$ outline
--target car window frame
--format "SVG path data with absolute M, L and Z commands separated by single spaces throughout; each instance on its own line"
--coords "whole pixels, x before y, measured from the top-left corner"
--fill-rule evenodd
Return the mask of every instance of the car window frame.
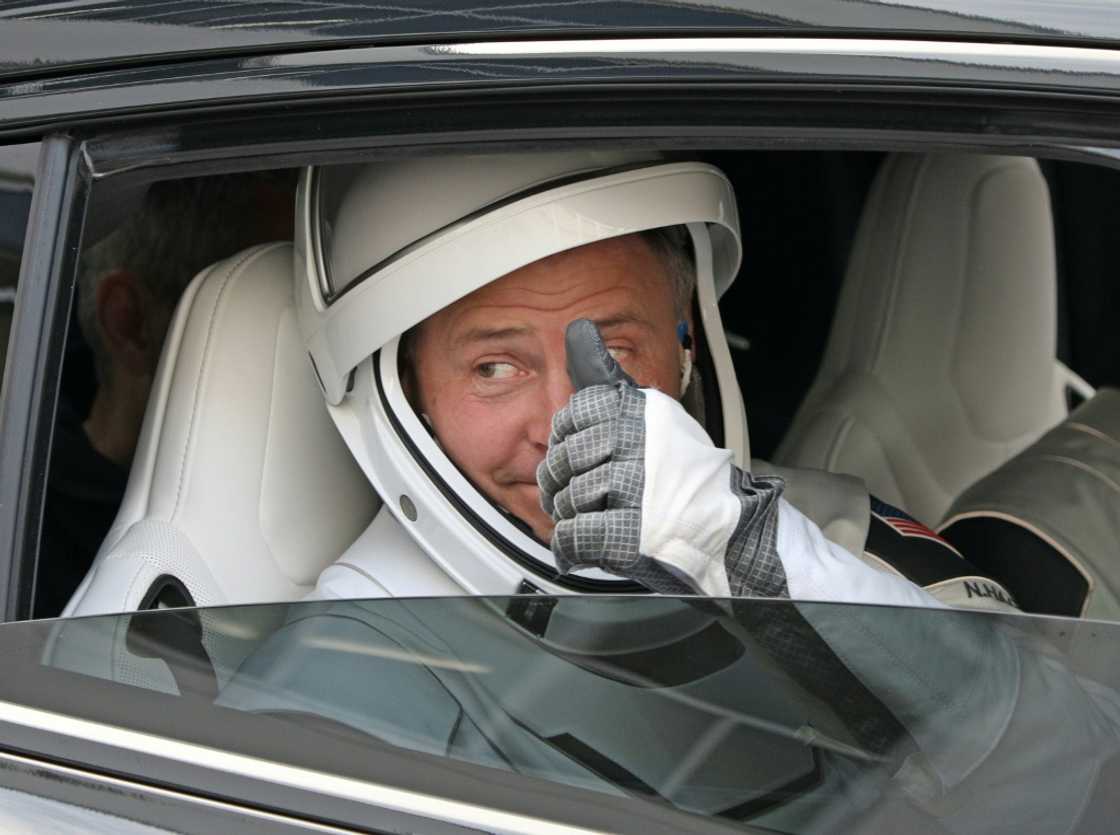
M 30 617 L 34 591 L 38 540 L 47 481 L 46 477 L 70 301 L 69 287 L 63 276 L 74 274 L 87 178 L 80 175 L 81 161 L 75 141 L 65 133 L 48 136 L 42 140 L 17 288 L 17 293 L 0 403 L 0 620 L 22 620 Z
M 440 150 L 538 146 L 548 142 L 647 143 L 649 132 L 638 137 L 622 123 L 608 129 L 590 124 L 575 132 L 561 126 L 547 129 L 528 144 L 515 127 L 480 127 L 492 115 L 508 109 L 504 120 L 511 122 L 518 111 L 507 103 L 524 99 L 506 94 L 504 98 L 478 96 L 479 109 L 467 114 L 448 113 L 443 126 L 418 137 L 412 124 L 373 137 L 358 132 L 376 130 L 377 119 L 365 120 L 364 113 L 374 113 L 386 122 L 410 100 L 400 98 L 392 107 L 369 103 L 361 114 L 350 113 L 346 126 L 355 133 L 337 144 L 313 135 L 329 107 L 282 115 L 265 106 L 249 107 L 239 116 L 213 116 L 196 125 L 187 139 L 167 127 L 189 122 L 189 114 L 133 125 L 115 131 L 54 134 L 43 141 L 23 263 L 4 393 L 0 408 L 0 570 L 0 620 L 23 619 L 30 613 L 50 445 L 65 338 L 88 193 L 97 180 L 183 176 L 289 165 L 296 162 L 350 161 L 375 155 Z M 677 147 L 737 147 L 750 143 L 805 147 L 854 147 L 892 150 L 943 149 L 1032 153 L 1120 165 L 1111 149 L 1095 150 L 1102 137 L 1086 127 L 1081 148 L 1070 144 L 1070 134 L 1060 132 L 1052 142 L 1040 141 L 1037 133 L 984 134 L 977 126 L 985 121 L 973 106 L 947 98 L 945 123 L 955 128 L 942 133 L 918 131 L 918 120 L 931 121 L 931 114 L 923 112 L 906 131 L 866 130 L 854 132 L 836 111 L 837 126 L 793 126 L 779 139 L 764 124 L 742 125 L 715 135 L 683 126 L 659 129 L 658 140 Z M 795 93 L 771 103 L 770 113 L 787 112 L 803 104 Z M 273 128 L 281 119 L 299 122 L 278 140 Z M 207 122 L 221 127 L 208 142 L 201 137 Z M 68 749 L 59 744 L 51 756 L 66 759 Z M 764 123 L 767 103 L 751 112 Z M 1051 126 L 1069 132 L 1068 121 L 1055 119 Z M 885 98 L 898 104 L 907 99 L 896 91 Z M 463 97 L 469 104 L 477 94 L 467 92 Z M 267 116 L 253 127 L 258 112 Z M 1034 129 L 1045 131 L 1044 118 Z M 1120 132 L 1112 138 L 1120 146 Z

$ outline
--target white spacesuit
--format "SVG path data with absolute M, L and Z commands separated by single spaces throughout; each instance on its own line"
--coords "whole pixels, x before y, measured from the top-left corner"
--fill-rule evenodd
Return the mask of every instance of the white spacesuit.
M 727 179 L 713 166 L 696 162 L 669 162 L 648 153 L 572 152 L 427 159 L 307 170 L 299 188 L 295 274 L 300 327 L 333 419 L 385 505 L 365 534 L 320 577 L 315 596 L 340 598 L 442 594 L 640 590 L 634 552 L 630 571 L 602 562 L 603 548 L 583 536 L 585 553 L 557 567 L 558 539 L 551 550 L 462 473 L 405 394 L 400 368 L 401 336 L 434 313 L 519 268 L 580 246 L 646 230 L 687 227 L 695 273 L 696 347 L 703 373 L 692 375 L 693 350 L 681 346 L 682 389 L 707 387 L 690 398 L 711 403 L 704 428 L 673 398 L 645 388 L 635 396 L 646 404 L 640 460 L 644 491 L 632 498 L 634 530 L 626 534 L 644 549 L 641 558 L 676 560 L 668 570 L 681 580 L 659 590 L 720 595 L 742 594 L 920 606 L 961 603 L 1007 610 L 1011 598 L 999 592 L 968 601 L 964 582 L 988 582 L 956 555 L 925 593 L 890 567 L 892 546 L 863 559 L 869 528 L 883 521 L 856 480 L 819 473 L 790 473 L 768 465 L 751 467 L 759 477 L 785 476 L 741 486 L 750 462 L 746 418 L 716 303 L 738 271 L 741 255 L 735 197 Z M 772 565 L 751 564 L 778 582 L 733 589 L 727 578 L 746 571 L 742 555 L 758 556 L 760 542 L 771 542 Z M 744 504 L 744 491 L 757 492 L 764 484 L 777 486 L 774 502 Z M 934 538 L 894 534 L 900 548 L 927 547 Z M 604 485 L 596 501 L 616 507 L 620 496 Z M 558 520 L 561 533 L 589 520 Z M 570 471 L 567 478 L 596 478 L 600 475 Z M 769 518 L 745 522 L 764 506 Z

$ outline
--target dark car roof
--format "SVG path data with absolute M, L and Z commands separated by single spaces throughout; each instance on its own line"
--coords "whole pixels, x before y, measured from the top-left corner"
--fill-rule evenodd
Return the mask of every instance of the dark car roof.
M 1120 43 L 1120 16 L 1111 5 L 1094 0 L 1040 2 L 1035 0 L 925 0 L 889 2 L 874 0 L 554 0 L 545 3 L 514 0 L 402 0 L 393 3 L 215 0 L 76 0 L 66 3 L 18 0 L 0 7 L 0 77 L 30 77 L 124 63 L 180 60 L 201 54 L 285 52 L 360 43 L 430 43 L 483 38 L 696 34 L 749 35 L 837 34 L 870 36 L 1094 43 L 1109 45 Z

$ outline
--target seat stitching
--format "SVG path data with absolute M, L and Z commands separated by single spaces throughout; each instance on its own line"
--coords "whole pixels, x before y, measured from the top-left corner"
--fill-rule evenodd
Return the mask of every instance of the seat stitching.
M 172 394 L 171 379 L 153 381 L 153 391 L 157 382 L 161 383 L 148 410 L 153 411 L 152 452 L 146 459 L 141 478 L 143 485 L 141 493 L 142 507 L 131 522 L 117 536 L 113 547 L 121 541 L 131 526 L 151 515 L 152 487 L 159 464 L 160 454 L 160 441 L 171 418 L 167 406 Z M 167 356 L 165 378 L 174 377 L 174 368 L 178 363 L 179 355 L 186 330 L 185 314 L 181 316 L 174 316 L 167 335 L 164 350 L 174 350 L 174 356 Z M 214 271 L 217 264 L 212 264 L 200 272 L 197 287 L 193 281 L 189 283 L 182 297 L 192 310 L 198 299 L 198 290 Z M 124 498 L 128 499 L 131 493 L 133 478 L 130 474 Z M 183 320 L 180 328 L 178 320 Z M 116 527 L 118 519 L 112 525 Z
M 887 333 L 895 312 L 900 282 L 901 265 L 905 254 L 908 250 L 909 239 L 913 228 L 912 223 L 921 186 L 930 164 L 930 156 L 925 156 L 919 162 L 918 169 L 912 176 L 912 181 L 906 204 L 901 233 L 896 239 L 889 275 L 888 294 L 885 315 L 879 321 L 872 358 L 871 369 L 872 373 L 877 372 L 886 347 Z
M 1028 437 L 1034 434 L 1034 429 L 1028 428 L 1026 432 L 1018 434 L 1011 438 L 989 438 L 979 430 L 961 392 L 956 368 L 959 351 L 959 341 L 962 317 L 958 315 L 952 319 L 952 330 L 949 346 L 951 357 L 948 379 L 949 385 L 955 396 L 961 413 L 969 427 L 977 438 L 1000 447 L 1005 458 L 1009 452 L 1014 455 L 1016 444 L 1024 437 Z M 972 186 L 969 196 L 968 207 L 969 213 L 966 224 L 965 267 L 971 262 L 970 256 L 973 243 L 974 219 L 978 215 L 977 204 L 980 192 L 990 179 L 1009 171 L 1014 173 L 1015 163 L 1006 162 L 997 165 L 984 173 Z M 967 290 L 970 276 L 966 275 L 965 280 L 960 283 L 956 307 L 959 312 L 962 308 L 961 302 Z
M 242 254 L 241 258 L 230 266 L 214 301 L 207 325 L 207 331 L 194 389 L 194 400 L 185 440 L 181 453 L 175 499 L 171 516 L 171 520 L 175 519 L 180 508 L 180 503 L 185 477 L 185 465 L 188 452 L 193 444 L 193 430 L 202 400 L 201 391 L 203 379 L 208 369 L 213 333 L 224 296 L 233 279 L 247 263 L 259 255 L 281 246 L 288 245 L 284 241 L 251 249 Z
M 848 430 L 845 435 L 858 423 L 875 442 L 883 458 L 892 481 L 898 492 L 902 496 L 904 505 L 911 505 L 911 497 L 905 485 L 912 479 L 901 478 L 897 465 L 888 448 L 867 422 L 846 414 L 843 421 L 851 423 L 843 428 Z M 934 488 L 940 491 L 943 502 L 952 499 L 941 486 L 934 474 L 921 457 L 910 460 L 913 464 L 915 460 Z M 829 455 L 825 469 L 836 471 L 836 460 Z M 909 432 L 905 432 L 906 439 L 917 449 L 917 445 Z M 922 488 L 919 492 L 928 494 L 928 490 Z M 894 412 L 888 399 L 887 407 Z M 907 507 L 907 512 L 914 512 L 911 507 Z M 822 410 L 822 414 L 827 414 L 829 410 Z
M 127 629 L 131 624 L 131 617 L 125 618 L 114 618 L 114 636 L 111 646 L 111 672 L 113 681 L 119 681 L 123 670 L 124 657 L 127 651 Z M 138 569 L 132 573 L 124 599 L 126 603 L 133 595 L 139 577 L 145 568 L 150 568 L 147 560 L 142 560 Z M 137 611 L 137 604 L 141 601 L 135 600 L 137 602 L 128 604 L 128 611 Z
M 828 450 L 825 457 L 826 464 L 825 468 L 835 472 L 836 464 L 836 458 L 854 423 L 854 418 L 850 416 L 845 416 L 842 420 L 840 425 Z
M 1076 468 L 1088 473 L 1106 484 L 1115 492 L 1120 492 L 1120 484 L 1119 484 L 1088 464 L 1079 460 L 1055 454 L 1040 454 L 1032 457 L 1042 460 L 1065 464 Z
M 273 357 L 272 384 L 270 390 L 268 416 L 265 432 L 262 468 L 262 476 L 257 504 L 258 526 L 262 534 L 261 539 L 269 556 L 280 573 L 295 586 L 305 589 L 306 585 L 291 577 L 280 566 L 269 540 L 264 534 L 263 506 L 264 502 L 264 474 L 268 472 L 273 447 L 271 442 L 274 431 L 275 411 L 274 407 L 276 398 L 277 380 L 280 370 L 279 345 L 284 322 L 283 312 L 276 325 L 273 341 Z
M 1080 422 L 1066 422 L 1066 428 L 1082 432 L 1114 446 L 1120 446 L 1120 441 L 1097 428 Z

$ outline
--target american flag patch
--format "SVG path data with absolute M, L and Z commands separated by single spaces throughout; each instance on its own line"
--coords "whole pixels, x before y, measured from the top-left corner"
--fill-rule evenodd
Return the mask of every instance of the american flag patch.
M 926 539 L 937 543 L 951 550 L 958 556 L 962 556 L 958 550 L 928 527 L 914 519 L 899 512 L 895 514 L 883 514 L 873 511 L 872 514 L 901 535 L 905 537 Z

